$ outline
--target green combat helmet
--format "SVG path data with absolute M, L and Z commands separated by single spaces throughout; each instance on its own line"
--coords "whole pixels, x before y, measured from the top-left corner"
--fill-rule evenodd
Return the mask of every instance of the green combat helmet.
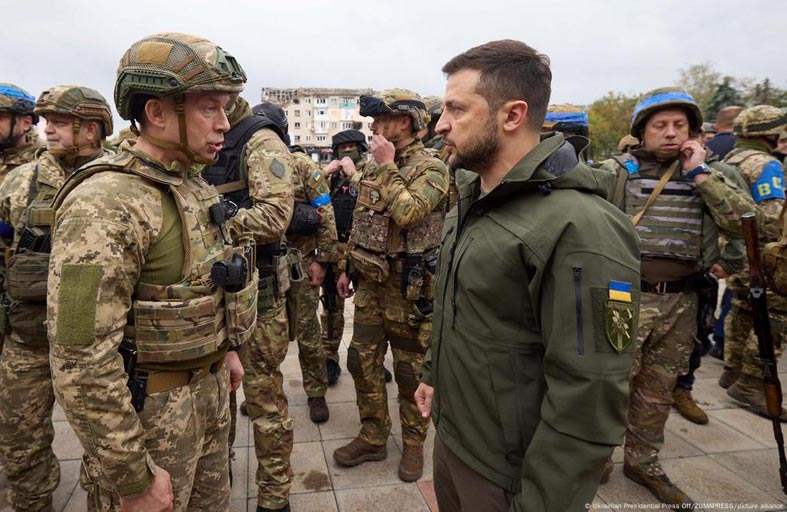
M 84 149 L 90 147 L 100 147 L 99 141 L 93 144 L 83 145 L 78 144 L 81 121 L 86 120 L 100 121 L 103 130 L 100 139 L 103 140 L 112 134 L 113 130 L 112 112 L 106 99 L 97 91 L 91 88 L 74 85 L 54 86 L 42 92 L 35 104 L 34 112 L 38 115 L 45 117 L 49 114 L 61 114 L 72 116 L 73 146 L 66 148 L 48 150 L 51 154 L 62 157 L 74 156 Z
M 33 125 L 38 124 L 38 117 L 34 112 L 34 108 L 35 98 L 23 89 L 13 84 L 7 83 L 0 83 L 0 111 L 7 111 L 12 114 L 9 134 L 4 140 L 0 140 L 0 151 L 13 147 L 24 134 L 14 137 L 13 134 L 17 115 L 30 115 L 33 119 Z
M 430 120 L 427 126 L 428 130 L 425 138 L 427 146 L 432 147 L 441 139 L 436 132 L 436 127 L 443 112 L 443 98 L 436 96 L 429 96 L 422 99 L 427 109 L 427 113 L 430 115 Z
M 163 33 L 148 36 L 133 44 L 122 57 L 118 68 L 114 94 L 115 103 L 120 117 L 132 122 L 132 129 L 136 130 L 135 121 L 144 107 L 145 99 L 172 97 L 179 117 L 180 133 L 180 143 L 173 144 L 145 134 L 140 135 L 153 144 L 166 149 L 181 151 L 195 162 L 209 164 L 193 153 L 188 146 L 184 108 L 186 92 L 205 91 L 217 91 L 235 94 L 242 91 L 246 78 L 246 74 L 234 57 L 213 43 L 201 37 L 177 33 Z
M 734 134 L 740 137 L 753 138 L 761 136 L 775 135 L 779 135 L 784 131 L 787 124 L 787 116 L 781 109 L 774 106 L 766 105 L 758 105 L 743 110 L 734 120 L 733 128 Z
M 365 117 L 374 117 L 387 114 L 400 115 L 409 115 L 413 121 L 413 133 L 417 133 L 428 125 L 430 118 L 426 105 L 419 95 L 409 90 L 393 88 L 383 91 L 378 97 L 374 96 L 364 95 L 360 96 L 360 114 Z
M 638 102 L 631 119 L 630 134 L 637 138 L 641 138 L 641 131 L 645 124 L 648 117 L 656 111 L 671 108 L 680 108 L 686 111 L 689 122 L 691 133 L 698 133 L 702 125 L 702 115 L 699 107 L 691 95 L 677 88 L 666 87 L 653 90 L 643 95 Z

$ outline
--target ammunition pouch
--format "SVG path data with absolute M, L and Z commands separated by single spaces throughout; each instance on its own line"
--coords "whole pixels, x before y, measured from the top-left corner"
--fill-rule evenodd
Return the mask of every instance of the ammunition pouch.
M 264 313 L 273 307 L 277 299 L 282 299 L 290 286 L 287 266 L 286 251 L 286 246 L 277 242 L 256 246 L 256 264 L 259 274 L 257 309 L 259 313 Z
M 252 278 L 245 287 L 237 292 L 225 292 L 225 313 L 227 329 L 227 336 L 231 347 L 239 347 L 251 338 L 253 334 L 257 316 L 259 274 L 256 268 L 252 271 Z
M 321 221 L 321 216 L 317 208 L 306 202 L 296 201 L 294 205 L 294 209 L 292 218 L 287 230 L 287 234 L 299 236 L 311 236 L 315 234 Z
M 287 252 L 286 259 L 290 284 L 294 283 L 297 284 L 303 281 L 305 276 L 302 265 L 303 259 L 303 255 L 299 249 L 290 248 Z
M 46 302 L 47 296 L 47 284 L 50 253 L 34 252 L 28 249 L 18 249 L 7 262 L 7 270 L 5 284 L 8 295 L 13 301 L 34 302 Z
M 401 278 L 401 290 L 403 297 L 407 300 L 414 301 L 418 300 L 421 296 L 422 289 L 425 281 L 425 272 L 423 262 L 423 254 L 407 254 L 404 264 L 404 267 Z
M 431 212 L 423 221 L 414 227 L 407 230 L 406 235 L 406 250 L 407 254 L 424 253 L 440 246 L 442 233 L 445 216 L 445 212 L 441 210 Z
M 388 277 L 390 273 L 390 266 L 384 255 L 375 254 L 364 249 L 357 247 L 350 252 L 349 256 L 352 266 L 356 270 L 366 279 L 380 283 L 384 282 Z
M 4 336 L 10 334 L 11 329 L 10 318 L 10 302 L 4 294 L 0 300 L 0 335 Z
M 372 210 L 356 210 L 353 217 L 353 230 L 352 235 L 355 245 L 376 253 L 386 254 L 389 253 L 389 226 L 391 221 L 389 216 L 384 214 L 378 213 Z
M 44 347 L 48 346 L 47 329 L 45 325 L 47 314 L 47 307 L 45 303 L 22 302 L 14 300 L 9 304 L 8 314 L 10 330 L 16 334 L 16 341 L 19 341 L 26 345 L 40 347 Z

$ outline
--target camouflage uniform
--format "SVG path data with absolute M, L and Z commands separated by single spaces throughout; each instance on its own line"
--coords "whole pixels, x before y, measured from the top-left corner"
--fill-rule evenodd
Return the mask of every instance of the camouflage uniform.
M 211 221 L 210 208 L 220 204 L 217 191 L 198 176 L 203 166 L 195 162 L 187 168 L 177 161 L 168 164 L 137 148 L 133 141 L 126 141 L 117 156 L 93 162 L 65 182 L 55 201 L 47 319 L 55 394 L 84 449 L 81 484 L 88 491 L 88 510 L 119 510 L 120 498 L 146 494 L 155 480 L 155 464 L 170 473 L 175 510 L 229 510 L 228 450 L 229 412 L 229 374 L 223 362 L 227 349 L 241 347 L 253 330 L 257 284 L 256 272 L 247 272 L 237 294 L 216 286 L 211 279 L 212 265 L 238 255 L 248 261 L 248 251 L 226 244 L 227 229 Z M 169 33 L 150 36 L 134 44 L 120 60 L 114 98 L 120 116 L 131 121 L 135 95 L 139 93 L 171 98 L 182 108 L 187 90 L 241 91 L 246 76 L 231 56 L 207 40 L 182 34 Z M 145 138 L 147 142 L 170 152 L 173 146 L 193 162 L 204 160 L 191 150 L 182 130 L 179 144 Z M 137 360 L 117 354 L 128 342 L 135 347 Z M 185 115 L 179 114 L 179 123 L 184 129 Z M 120 354 L 131 356 L 125 347 Z M 140 84 L 156 84 L 152 89 Z
M 292 216 L 294 196 L 293 182 L 294 166 L 288 149 L 274 125 L 270 124 L 255 131 L 244 145 L 240 162 L 240 176 L 246 176 L 243 189 L 227 196 L 242 207 L 228 224 L 233 234 L 251 233 L 257 245 L 257 265 L 260 272 L 260 292 L 257 305 L 258 317 L 252 341 L 239 352 L 245 371 L 243 383 L 247 409 L 252 424 L 257 464 L 258 506 L 274 509 L 287 505 L 292 479 L 290 462 L 293 440 L 293 425 L 283 387 L 283 378 L 280 367 L 286 355 L 289 342 L 289 333 L 285 294 L 290 285 L 286 269 L 286 258 L 280 252 L 281 243 Z M 233 128 L 254 114 L 245 100 L 239 97 L 230 118 Z
M 11 131 L 16 121 L 15 115 L 31 115 L 33 119 L 33 126 L 22 137 L 21 145 L 13 137 L 11 132 L 4 141 L 0 141 L 0 181 L 2 181 L 9 171 L 36 158 L 36 152 L 43 147 L 36 128 L 38 117 L 33 111 L 35 98 L 21 88 L 12 84 L 6 84 L 0 83 L 0 111 L 10 111 L 14 116 Z
M 351 271 L 360 274 L 354 300 L 355 310 L 352 341 L 348 350 L 347 367 L 354 380 L 362 426 L 358 438 L 372 447 L 385 445 L 391 426 L 383 374 L 383 360 L 389 341 L 394 355 L 394 374 L 399 390 L 399 403 L 404 447 L 421 449 L 426 435 L 429 421 L 420 415 L 414 401 L 414 392 L 418 384 L 417 377 L 430 341 L 431 327 L 431 289 L 426 291 L 423 304 L 418 300 L 421 295 L 404 298 L 404 283 L 411 283 L 404 277 L 413 275 L 407 265 L 407 255 L 427 258 L 436 251 L 447 206 L 449 179 L 445 165 L 426 151 L 420 141 L 416 141 L 396 151 L 394 164 L 370 165 L 363 173 L 357 172 L 352 177 L 352 184 L 359 192 L 350 239 L 350 257 Z M 394 89 L 382 93 L 383 102 L 396 108 L 396 99 L 418 97 L 408 91 Z M 424 317 L 418 305 L 427 305 L 429 310 Z M 379 271 L 379 267 L 387 268 L 389 273 Z M 416 132 L 421 128 L 414 122 Z
M 761 217 L 760 242 L 762 252 L 764 244 L 776 241 L 780 235 L 780 216 L 784 203 L 784 172 L 781 163 L 770 154 L 771 148 L 766 144 L 754 139 L 759 136 L 779 135 L 787 121 L 781 110 L 775 107 L 760 105 L 743 110 L 735 119 L 734 130 L 738 138 L 734 149 L 725 156 L 724 162 L 737 168 L 751 190 L 757 205 L 756 209 Z M 748 295 L 748 270 L 728 277 L 727 285 L 734 292 L 733 307 L 725 322 L 725 369 L 761 381 L 762 375 L 757 339 L 754 334 Z M 774 346 L 776 358 L 780 357 L 783 347 L 779 340 L 787 341 L 787 299 L 768 290 L 767 299 L 772 330 L 777 334 Z
M 9 322 L 4 322 L 10 331 L 4 352 L 0 358 L 0 422 L 0 457 L 11 484 L 11 502 L 16 510 L 41 510 L 51 507 L 52 494 L 60 480 L 59 464 L 51 448 L 54 435 L 52 412 L 55 399 L 51 381 L 47 335 L 45 327 L 47 263 L 49 258 L 48 237 L 51 214 L 51 202 L 61 185 L 79 166 L 109 153 L 102 151 L 97 140 L 92 146 L 93 154 L 77 157 L 80 146 L 75 138 L 75 151 L 57 150 L 42 152 L 37 160 L 13 169 L 0 186 L 0 221 L 14 228 L 14 238 L 8 249 L 9 261 L 3 262 L 9 306 L 2 306 Z M 63 86 L 44 91 L 36 105 L 36 114 L 45 116 L 52 112 L 82 115 L 78 109 L 97 109 L 82 119 L 94 119 L 103 125 L 104 135 L 112 133 L 112 114 L 106 100 L 94 90 L 75 86 Z
M 333 208 L 330 202 L 330 190 L 326 181 L 313 160 L 303 153 L 293 153 L 296 171 L 296 201 L 309 203 L 321 212 L 321 221 L 314 235 L 308 236 L 288 235 L 288 243 L 303 253 L 303 269 L 308 268 L 314 260 L 324 265 L 334 263 L 336 259 L 337 243 L 336 223 Z M 320 288 L 311 285 L 307 276 L 302 281 L 292 284 L 298 307 L 296 336 L 299 348 L 299 360 L 303 376 L 303 386 L 309 398 L 324 397 L 327 389 L 327 376 L 319 322 L 317 315 Z
M 652 492 L 672 486 L 669 497 L 658 496 L 672 503 L 685 503 L 688 497 L 670 483 L 665 487 L 660 487 L 669 481 L 663 471 L 657 457 L 664 440 L 664 427 L 673 401 L 672 397 L 678 376 L 687 371 L 695 333 L 698 302 L 695 285 L 702 269 L 702 253 L 718 252 L 716 245 L 718 236 L 708 236 L 708 230 L 718 230 L 707 211 L 711 212 L 731 194 L 744 194 L 716 168 L 700 186 L 683 178 L 679 168 L 636 227 L 641 239 L 642 263 L 642 290 L 637 352 L 634 359 L 630 389 L 629 419 L 625 445 L 625 462 L 627 474 L 636 474 L 659 484 L 646 484 Z M 605 168 L 610 164 L 617 176 L 615 188 L 611 193 L 612 202 L 632 217 L 641 211 L 656 182 L 673 166 L 680 166 L 676 156 L 672 161 L 660 161 L 642 146 L 604 163 Z M 631 134 L 638 137 L 649 116 L 658 110 L 666 108 L 681 108 L 685 110 L 692 130 L 696 130 L 702 122 L 699 108 L 688 94 L 674 89 L 658 89 L 645 95 L 638 105 L 632 118 Z M 720 167 L 715 161 L 711 166 Z

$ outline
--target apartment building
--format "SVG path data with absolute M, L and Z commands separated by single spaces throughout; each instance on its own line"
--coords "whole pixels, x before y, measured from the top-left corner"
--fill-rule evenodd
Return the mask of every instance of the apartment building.
M 332 158 L 331 144 L 332 136 L 338 132 L 360 125 L 360 130 L 371 140 L 371 118 L 361 117 L 359 111 L 359 96 L 375 94 L 374 89 L 317 88 L 274 88 L 264 87 L 261 93 L 261 99 L 281 106 L 287 113 L 289 121 L 289 132 L 293 144 L 302 146 L 316 161 L 326 161 Z

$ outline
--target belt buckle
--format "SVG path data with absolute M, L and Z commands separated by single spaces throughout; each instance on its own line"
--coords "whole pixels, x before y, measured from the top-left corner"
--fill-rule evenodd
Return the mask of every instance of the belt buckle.
M 658 282 L 654 285 L 654 289 L 657 295 L 665 295 L 667 292 L 667 282 L 665 281 L 660 281 L 662 282 Z

